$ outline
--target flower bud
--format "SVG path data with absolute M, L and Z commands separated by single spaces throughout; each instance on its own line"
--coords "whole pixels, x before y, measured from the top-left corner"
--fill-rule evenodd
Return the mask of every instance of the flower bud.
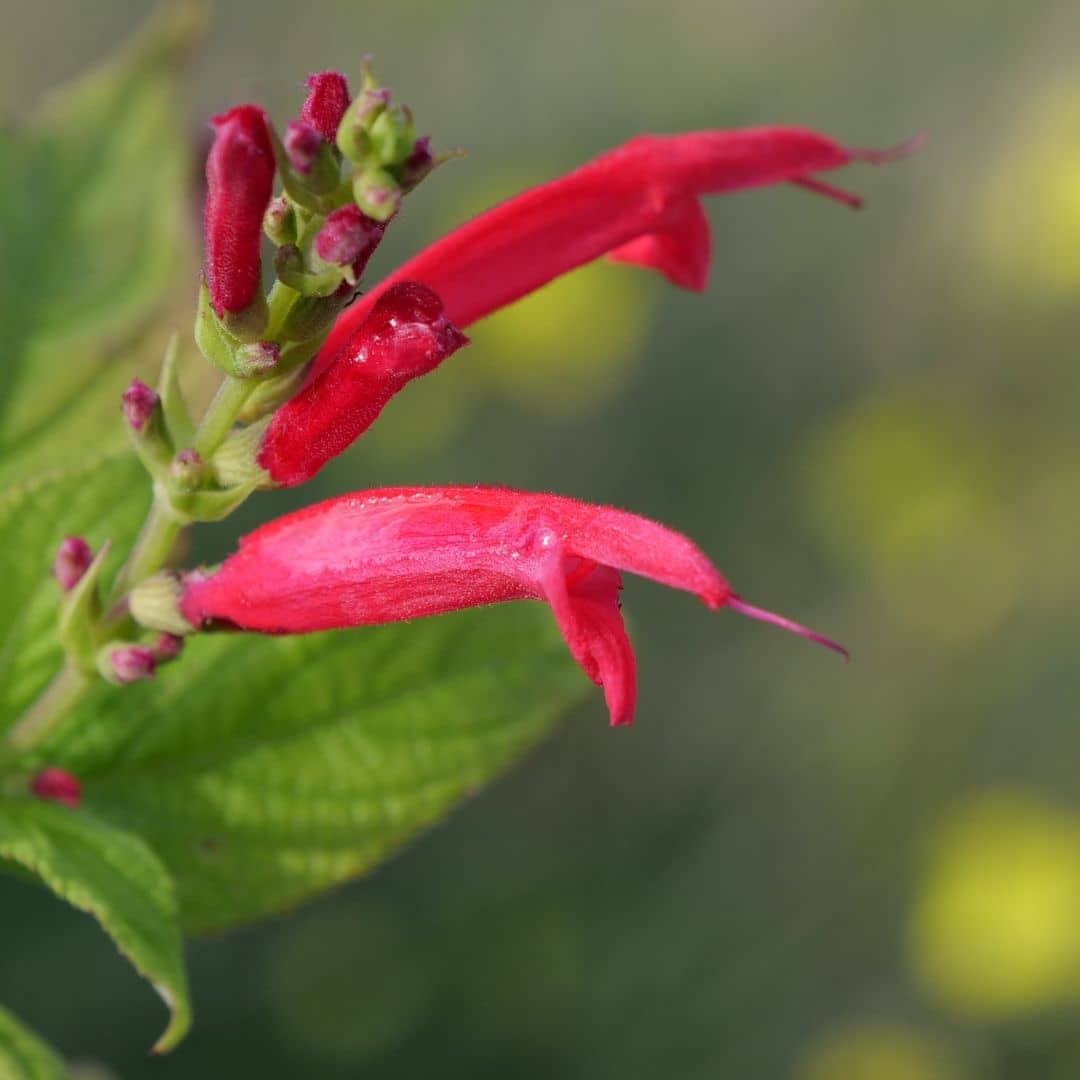
M 75 536 L 66 536 L 59 546 L 53 564 L 53 574 L 61 588 L 66 592 L 72 590 L 82 578 L 93 561 L 93 551 L 85 539 Z
M 181 636 L 167 632 L 161 632 L 154 643 L 153 650 L 154 657 L 157 664 L 166 663 L 176 659 L 180 654 L 184 646 L 185 639 Z
M 310 173 L 324 141 L 318 130 L 306 123 L 295 121 L 288 121 L 283 143 L 290 162 L 295 170 L 305 176 Z
M 415 140 L 412 151 L 403 164 L 401 170 L 401 184 L 403 191 L 408 192 L 414 189 L 435 167 L 435 159 L 430 148 L 430 136 L 423 136 Z
M 381 112 L 372 123 L 369 132 L 373 154 L 378 161 L 385 166 L 394 166 L 403 163 L 412 152 L 415 140 L 415 133 L 410 112 L 399 107 Z
M 122 645 L 118 646 L 107 646 L 103 651 L 105 655 L 102 674 L 111 681 L 120 685 L 126 685 L 154 677 L 157 662 L 153 650 L 149 647 L 137 645 Z
M 281 350 L 277 342 L 261 341 L 240 346 L 235 352 L 235 367 L 237 377 L 263 377 L 273 372 L 279 364 Z
M 136 378 L 132 382 L 122 396 L 123 409 L 126 421 L 133 432 L 140 434 L 144 432 L 159 405 L 159 398 L 156 392 L 145 383 Z
M 185 621 L 179 613 L 180 586 L 178 577 L 173 571 L 161 571 L 137 583 L 129 595 L 129 609 L 132 616 L 140 626 L 177 636 L 192 632 L 193 627 Z
M 390 91 L 384 88 L 365 88 L 350 105 L 341 119 L 336 134 L 336 143 L 343 154 L 351 160 L 358 162 L 362 161 L 368 152 L 371 142 L 369 134 L 370 127 L 386 108 L 390 100 Z
M 346 78 L 343 74 L 333 71 L 311 74 L 306 81 L 309 94 L 301 109 L 301 119 L 316 129 L 328 140 L 333 141 L 336 136 L 337 130 L 350 102 L 350 95 Z
M 260 297 L 260 249 L 263 217 L 272 196 L 275 162 L 264 111 L 255 105 L 241 105 L 213 119 L 215 138 L 206 162 L 207 194 L 205 211 L 206 275 L 215 312 L 222 318 L 228 313 L 244 313 Z
M 196 490 L 201 487 L 208 477 L 208 468 L 198 452 L 189 448 L 178 453 L 171 464 L 169 472 L 171 480 L 181 489 L 187 491 Z
M 80 805 L 82 791 L 80 783 L 74 776 L 64 770 L 52 766 L 44 769 L 35 776 L 30 785 L 30 791 L 41 800 L 57 802 L 75 809 Z
M 317 254 L 327 262 L 351 268 L 355 278 L 359 278 L 372 254 L 380 242 L 385 231 L 385 223 L 373 220 L 354 205 L 348 205 L 337 210 L 329 215 L 317 236 L 315 243 Z
M 354 180 L 353 191 L 355 201 L 360 210 L 378 222 L 388 222 L 398 210 L 401 198 L 401 189 L 390 173 L 383 169 L 370 167 L 360 172 Z
M 292 205 L 285 196 L 279 196 L 271 201 L 264 216 L 263 227 L 268 238 L 276 245 L 295 244 L 297 237 L 297 227 L 295 211 Z

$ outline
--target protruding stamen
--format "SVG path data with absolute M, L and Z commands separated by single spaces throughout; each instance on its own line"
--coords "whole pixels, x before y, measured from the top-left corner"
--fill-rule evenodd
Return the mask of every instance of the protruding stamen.
M 827 647 L 843 656 L 846 661 L 850 661 L 850 655 L 847 649 L 830 639 L 801 625 L 783 616 L 747 603 L 734 594 L 730 594 L 724 605 L 739 613 L 756 620 L 771 624 Z
M 801 177 L 790 182 L 795 185 L 840 202 L 854 209 L 860 209 L 863 204 L 862 198 L 841 188 L 810 177 Z
M 922 147 L 929 137 L 929 133 L 924 131 L 917 134 L 895 146 L 881 150 L 848 149 L 852 160 L 878 165 L 894 161 L 909 156 Z

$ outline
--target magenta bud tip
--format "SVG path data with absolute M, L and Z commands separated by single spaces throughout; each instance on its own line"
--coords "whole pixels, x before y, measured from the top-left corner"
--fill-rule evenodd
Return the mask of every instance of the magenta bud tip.
M 74 776 L 64 770 L 49 766 L 36 775 L 32 781 L 30 787 L 33 794 L 43 800 L 57 802 L 75 809 L 79 806 L 82 794 L 81 784 Z
M 122 396 L 123 411 L 128 425 L 136 432 L 141 432 L 144 428 L 152 415 L 158 403 L 158 396 L 154 390 L 141 380 L 136 378 L 132 382 Z
M 143 646 L 126 646 L 121 648 L 113 649 L 109 654 L 109 663 L 118 682 L 122 684 L 128 684 L 154 677 L 157 662 L 153 649 Z
M 53 565 L 53 573 L 61 588 L 66 591 L 73 589 L 83 577 L 93 560 L 93 551 L 85 539 L 75 536 L 67 536 L 62 541 L 57 551 Z

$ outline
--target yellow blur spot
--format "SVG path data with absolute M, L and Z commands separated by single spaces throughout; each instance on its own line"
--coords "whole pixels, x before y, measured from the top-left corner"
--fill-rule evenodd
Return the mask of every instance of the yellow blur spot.
M 976 224 L 988 269 L 1008 287 L 1029 292 L 1075 293 L 1080 286 L 1080 86 L 1061 87 L 1019 117 L 1017 134 L 1004 142 L 1005 149 L 986 182 L 981 198 L 975 199 Z
M 999 492 L 993 450 L 970 424 L 928 396 L 908 395 L 865 401 L 834 418 L 808 443 L 797 482 L 809 524 L 835 556 L 868 576 L 885 595 L 886 603 L 923 637 L 944 645 L 965 644 L 997 629 L 1007 618 L 1020 594 L 1023 550 Z
M 962 1074 L 952 1055 L 930 1038 L 902 1026 L 887 1024 L 872 1024 L 830 1033 L 809 1049 L 794 1071 L 795 1080 L 960 1080 Z
M 648 271 L 611 264 L 601 259 L 566 274 L 470 328 L 471 345 L 459 361 L 486 388 L 537 412 L 558 415 L 589 412 L 611 396 L 635 368 L 652 323 L 652 292 Z M 528 185 L 503 182 L 455 217 L 459 223 Z
M 1001 793 L 982 797 L 962 808 L 941 829 L 912 915 L 910 945 L 914 971 L 925 989 L 940 1005 L 969 1018 L 993 1019 L 1029 1012 L 1074 997 L 1080 989 L 1080 830 L 1076 821 L 1064 812 L 1018 795 Z

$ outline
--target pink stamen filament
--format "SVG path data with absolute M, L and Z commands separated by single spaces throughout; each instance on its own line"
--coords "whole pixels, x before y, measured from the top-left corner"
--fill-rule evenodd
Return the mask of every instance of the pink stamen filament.
M 847 649 L 832 640 L 809 629 L 783 616 L 746 603 L 732 593 L 727 599 L 724 606 L 753 619 L 771 624 L 822 645 L 842 655 L 846 661 L 850 661 L 850 655 Z
M 860 209 L 864 201 L 858 196 L 838 187 L 810 177 L 801 177 L 791 181 L 792 184 L 840 202 L 854 209 Z

